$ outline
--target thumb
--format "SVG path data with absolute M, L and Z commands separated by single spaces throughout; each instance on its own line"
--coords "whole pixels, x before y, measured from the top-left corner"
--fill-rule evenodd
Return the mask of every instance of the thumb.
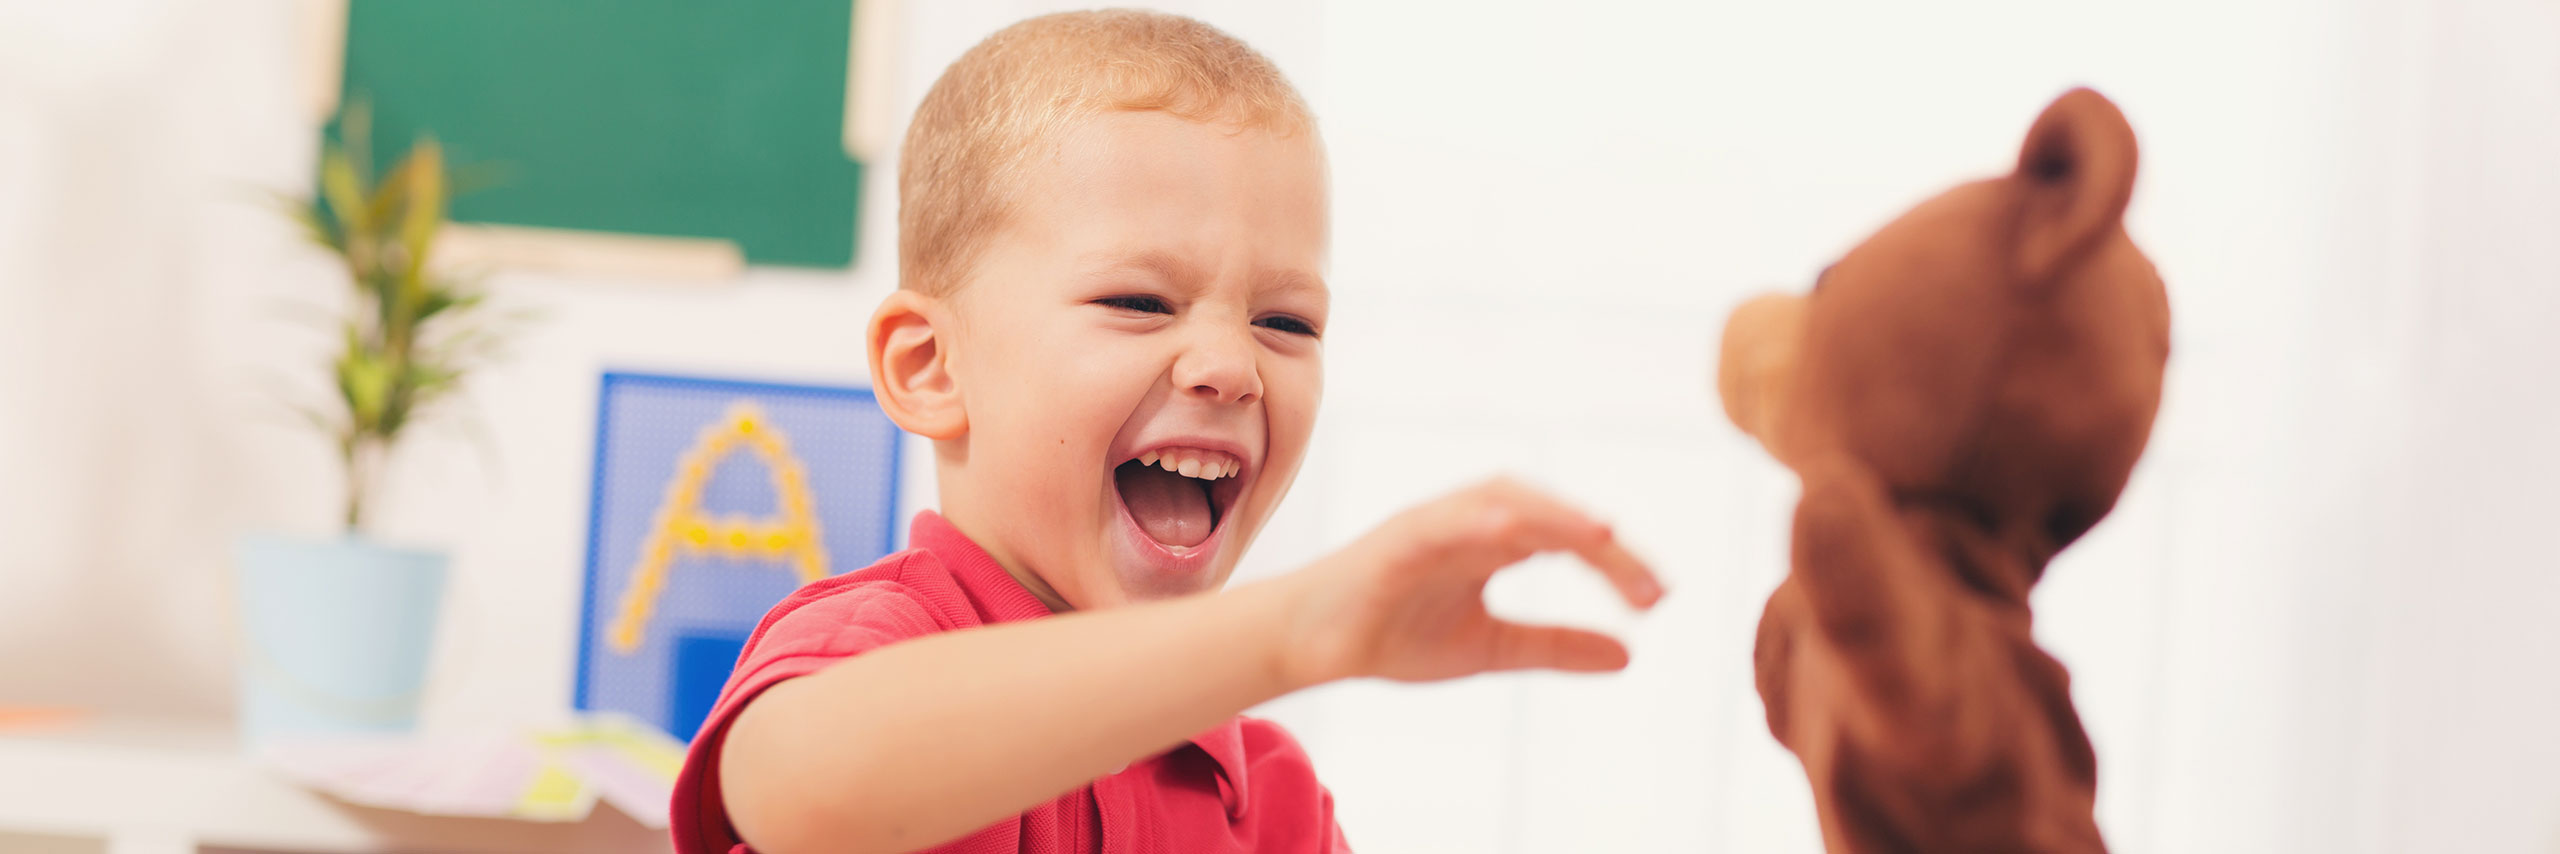
M 1551 669 L 1575 672 L 1613 672 L 1625 668 L 1629 662 L 1629 652 L 1618 640 L 1601 633 L 1568 627 L 1527 625 L 1498 621 L 1494 626 L 1493 646 L 1489 670 Z

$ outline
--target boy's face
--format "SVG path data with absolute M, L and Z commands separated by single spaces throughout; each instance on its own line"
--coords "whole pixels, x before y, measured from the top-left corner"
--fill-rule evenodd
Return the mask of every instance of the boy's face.
M 1063 134 L 1053 158 L 1033 158 L 1009 217 L 953 300 L 958 324 L 947 359 L 967 417 L 967 433 L 945 449 L 944 511 L 1053 607 L 1093 608 L 1209 590 L 1220 587 L 1295 477 L 1321 395 L 1321 342 L 1330 298 L 1321 277 L 1328 224 L 1322 155 L 1311 133 L 1289 136 L 1199 123 L 1156 112 L 1119 112 L 1087 118 Z

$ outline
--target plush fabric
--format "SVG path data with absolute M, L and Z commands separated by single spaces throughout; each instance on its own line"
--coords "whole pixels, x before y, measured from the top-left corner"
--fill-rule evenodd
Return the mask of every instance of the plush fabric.
M 2094 92 L 2075 89 L 2052 103 L 2028 130 L 2014 173 L 1957 187 L 1910 210 L 1838 259 L 1808 294 L 1760 297 L 1736 310 L 1726 330 L 1718 383 L 1729 417 L 1802 478 L 1789 574 L 1767 602 L 1755 651 L 1756 678 L 1773 735 L 1800 758 L 1812 785 L 1826 845 L 1836 852 L 2103 852 L 2093 813 L 2097 761 L 2070 699 L 2068 672 L 2033 642 L 2029 594 L 2053 557 L 2109 513 L 2144 447 L 2158 406 L 2169 345 L 2169 311 L 2162 281 L 2121 225 L 2136 180 L 2136 139 L 2118 108 Z

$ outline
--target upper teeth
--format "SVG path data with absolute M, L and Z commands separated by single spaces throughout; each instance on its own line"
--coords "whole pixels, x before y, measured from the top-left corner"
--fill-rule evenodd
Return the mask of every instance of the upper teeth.
M 1241 461 L 1221 452 L 1189 449 L 1168 449 L 1163 451 L 1150 451 L 1137 458 L 1143 465 L 1160 466 L 1166 470 L 1197 479 L 1214 480 L 1235 475 L 1241 471 Z

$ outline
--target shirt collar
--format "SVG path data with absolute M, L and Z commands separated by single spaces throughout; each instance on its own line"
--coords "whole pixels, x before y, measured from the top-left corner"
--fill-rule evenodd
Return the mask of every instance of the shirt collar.
M 1220 796 L 1230 821 L 1242 818 L 1249 800 L 1248 766 L 1242 729 L 1243 717 L 1232 717 L 1216 728 L 1188 740 L 1211 758 L 1217 767 Z
M 984 550 L 946 519 L 930 509 L 918 512 L 910 526 L 909 546 L 932 553 L 957 582 L 987 625 L 1050 616 L 1052 612 Z M 1231 820 L 1241 818 L 1249 801 L 1247 763 L 1241 717 L 1232 717 L 1221 725 L 1187 740 L 1210 758 L 1217 767 L 1220 796 Z
M 1050 616 L 1050 610 L 1015 579 L 987 552 L 938 513 L 926 509 L 917 513 L 910 526 L 909 546 L 932 554 L 959 584 L 984 623 L 993 624 Z

